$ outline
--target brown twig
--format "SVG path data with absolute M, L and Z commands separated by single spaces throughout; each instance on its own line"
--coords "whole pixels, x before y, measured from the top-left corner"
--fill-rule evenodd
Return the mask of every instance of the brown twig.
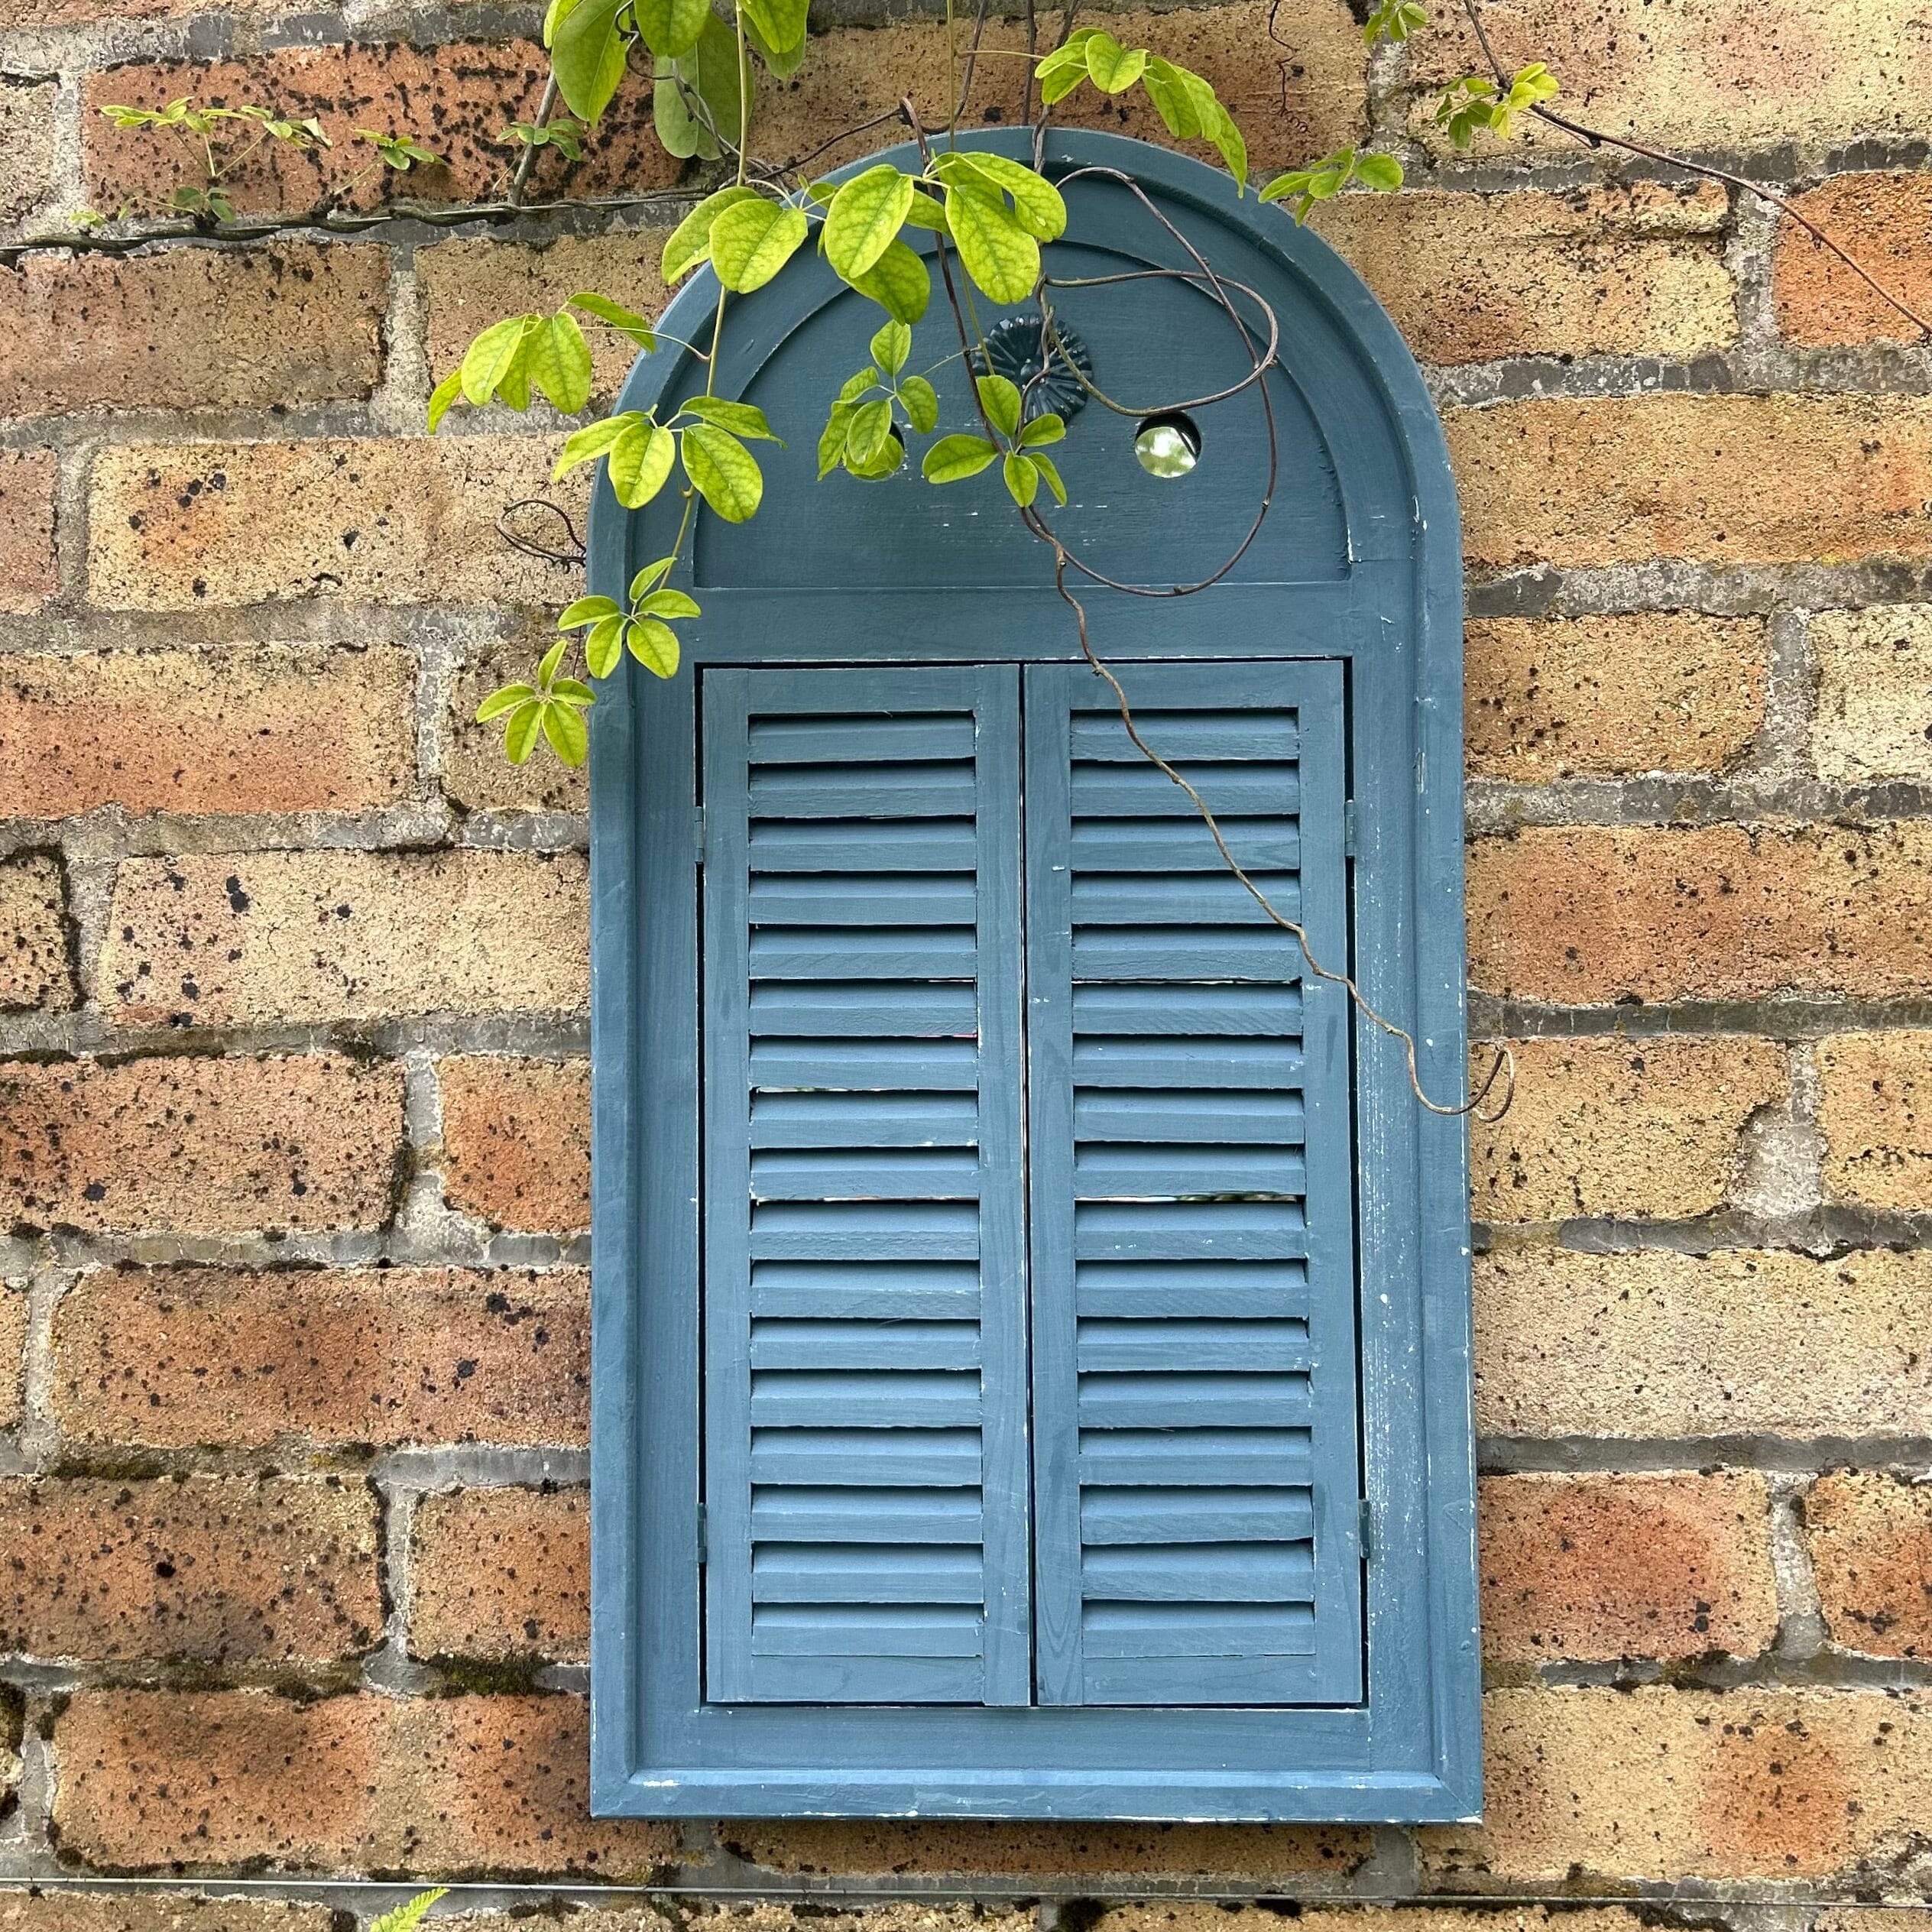
M 520 206 L 522 201 L 524 190 L 533 170 L 538 149 L 534 143 L 527 144 L 512 174 L 507 198 L 511 206 Z M 538 131 L 546 127 L 555 108 L 559 88 L 554 70 L 545 83 L 531 126 Z
M 496 520 L 495 529 L 504 542 L 521 553 L 561 566 L 581 565 L 585 560 L 588 552 L 568 512 L 551 499 L 540 497 L 517 499 L 505 505 Z M 517 511 L 533 508 L 546 512 L 562 524 L 572 548 L 568 551 L 556 550 L 511 528 L 509 520 Z

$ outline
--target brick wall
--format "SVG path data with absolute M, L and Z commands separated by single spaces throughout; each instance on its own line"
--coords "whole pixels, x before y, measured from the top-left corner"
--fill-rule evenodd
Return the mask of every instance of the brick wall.
M 1861 1932 L 1931 1888 L 1932 1305 L 1932 362 L 1853 280 L 1750 203 L 1685 178 L 1613 179 L 1545 138 L 1467 161 L 1432 145 L 1425 90 L 1468 57 L 1454 31 L 1368 59 L 1343 0 L 1283 9 L 1234 0 L 1131 23 L 1217 81 L 1268 168 L 1369 134 L 1408 143 L 1417 189 L 1324 216 L 1432 368 L 1464 490 L 1470 582 L 1470 968 L 1478 1034 L 1518 1042 L 1515 1107 L 1473 1139 L 1490 1810 L 1480 1830 L 594 1823 L 585 1816 L 587 1051 L 584 786 L 553 766 L 511 772 L 468 715 L 569 582 L 495 541 L 497 507 L 545 476 L 555 427 L 493 415 L 419 439 L 429 384 L 480 323 L 590 284 L 654 306 L 658 232 L 620 216 L 109 258 L 37 254 L 0 273 L 0 1932 L 339 1932 L 384 1901 L 356 1878 L 474 1880 L 477 1932 L 572 1887 L 653 1884 L 750 1897 L 745 1932 L 784 1932 L 810 1895 L 970 1895 L 992 1932 L 1084 1897 L 1297 1895 L 1324 1932 L 1545 1932 L 1555 1901 L 1590 1932 L 1680 1922 Z M 435 193 L 475 194 L 499 163 L 480 138 L 535 98 L 538 8 L 382 1 L 332 14 L 258 0 L 0 0 L 0 216 L 20 233 L 154 179 L 151 152 L 92 115 L 98 103 L 231 89 L 352 125 L 414 129 L 454 156 Z M 1505 58 L 1548 56 L 1603 122 L 1775 178 L 1921 302 L 1932 301 L 1932 58 L 1906 0 L 1596 0 L 1557 11 L 1493 0 Z M 843 4 L 765 122 L 773 152 L 945 83 L 942 36 L 930 16 L 866 26 Z M 588 196 L 676 183 L 634 105 L 556 189 Z M 1168 1901 L 1116 1908 L 1109 1932 L 1266 1932 L 1278 1911 Z M 974 1911 L 918 1902 L 821 1914 L 832 1932 L 950 1932 Z M 303 206 L 341 154 L 251 171 L 244 208 Z M 608 1905 L 579 1932 L 645 1932 L 667 1908 Z M 986 61 L 974 112 L 997 115 L 1008 70 Z

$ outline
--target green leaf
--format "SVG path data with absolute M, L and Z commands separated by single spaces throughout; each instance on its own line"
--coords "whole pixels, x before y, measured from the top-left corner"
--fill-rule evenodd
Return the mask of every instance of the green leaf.
M 747 40 L 768 70 L 776 78 L 786 78 L 802 64 L 809 44 L 802 33 L 795 44 L 783 49 L 774 46 L 767 41 L 755 22 L 747 15 L 744 18 Z
M 670 63 L 660 61 L 653 98 L 654 125 L 660 140 L 669 153 L 682 158 L 717 159 L 723 150 L 713 131 L 735 146 L 739 138 L 747 93 L 753 83 L 747 58 L 741 58 L 735 34 L 717 15 L 707 10 L 696 44 L 688 53 Z M 692 112 L 678 83 L 696 96 L 710 125 Z
M 994 426 L 1010 437 L 1019 431 L 1022 400 L 1019 391 L 1012 381 L 1003 377 L 992 374 L 975 378 L 981 405 Z
M 707 196 L 679 225 L 666 242 L 661 260 L 661 272 L 667 282 L 673 283 L 710 258 L 712 227 L 721 214 L 733 206 L 760 197 L 750 186 L 731 186 Z
M 662 588 L 650 593 L 638 601 L 633 616 L 663 618 L 695 618 L 702 614 L 701 607 L 686 592 L 671 588 Z
M 881 397 L 857 407 L 851 417 L 846 442 L 848 458 L 855 468 L 863 468 L 875 461 L 887 441 L 892 426 L 891 402 Z
M 1036 71 L 1043 101 L 1050 105 L 1074 90 L 1088 76 L 1085 50 L 1087 44 L 1101 30 L 1091 28 L 1078 30 L 1039 62 Z
M 1021 448 L 1030 450 L 1062 440 L 1066 433 L 1064 420 L 1056 413 L 1045 413 L 1025 424 L 1019 434 L 1019 440 Z
M 943 234 L 949 232 L 942 204 L 927 193 L 921 190 L 915 193 L 906 218 L 907 225 Z
M 471 404 L 479 406 L 488 401 L 508 377 L 524 351 L 525 338 L 542 319 L 530 314 L 504 319 L 489 326 L 475 338 L 465 355 L 460 373 L 462 393 Z
M 540 663 L 538 672 L 538 684 L 546 692 L 556 676 L 565 654 L 572 641 L 567 637 L 559 637 L 550 646 Z
M 565 0 L 555 9 L 550 43 L 553 69 L 560 92 L 572 112 L 588 125 L 596 122 L 621 83 L 625 73 L 627 37 L 617 25 L 626 0 Z
M 782 55 L 802 47 L 806 37 L 809 0 L 737 0 L 745 23 L 770 49 Z
M 585 408 L 589 400 L 593 377 L 590 350 L 575 317 L 561 312 L 541 323 L 531 332 L 527 352 L 529 377 L 560 411 L 572 414 Z
M 1039 245 L 996 194 L 969 187 L 957 181 L 947 185 L 948 216 L 961 259 L 973 281 L 993 301 L 1003 304 L 1021 303 L 1030 294 L 1039 274 Z
M 1363 38 L 1370 47 L 1383 38 L 1399 44 L 1428 23 L 1427 10 L 1415 0 L 1379 0 L 1363 28 Z
M 1405 174 L 1400 161 L 1394 156 L 1377 152 L 1360 155 L 1356 168 L 1357 178 L 1365 186 L 1376 192 L 1388 193 L 1400 190 Z
M 1039 482 L 1039 473 L 1029 458 L 1009 453 L 1004 459 L 1003 471 L 1006 486 L 1016 504 L 1023 509 L 1030 506 L 1036 495 Z
M 666 577 L 678 560 L 673 554 L 659 559 L 640 569 L 634 577 L 630 585 L 628 595 L 634 602 Z
M 1068 500 L 1066 490 L 1056 466 L 1042 452 L 1029 452 L 1028 460 L 1045 479 L 1058 504 L 1064 507 Z
M 927 451 L 922 466 L 923 476 L 934 484 L 945 484 L 968 478 L 979 473 L 1000 456 L 997 446 L 983 437 L 957 433 L 942 438 Z
M 621 659 L 625 619 L 620 613 L 605 617 L 592 628 L 584 641 L 586 666 L 592 676 L 601 679 L 609 676 Z
M 439 1887 L 420 1893 L 373 1921 L 369 1932 L 413 1932 L 432 1906 L 448 1895 L 448 1888 Z
M 848 432 L 856 407 L 848 401 L 839 400 L 833 403 L 818 446 L 819 481 L 840 467 L 845 457 Z
M 916 191 L 913 179 L 890 164 L 880 164 L 843 184 L 827 211 L 822 239 L 826 257 L 835 273 L 850 283 L 872 268 L 885 254 L 904 222 Z
M 577 629 L 621 614 L 620 606 L 612 599 L 606 596 L 591 595 L 579 598 L 566 608 L 556 621 L 560 631 Z
M 656 342 L 652 324 L 642 316 L 594 291 L 580 291 L 571 296 L 569 306 L 581 310 L 619 331 L 647 352 L 655 351 Z
M 854 290 L 880 305 L 893 319 L 909 324 L 918 323 L 925 312 L 931 295 L 931 275 L 924 260 L 903 240 L 894 240 L 870 270 L 849 280 Z
M 608 467 L 611 484 L 621 504 L 629 509 L 640 509 L 656 495 L 669 475 L 676 451 L 676 439 L 672 433 L 640 417 L 623 434 L 610 449 Z
M 715 427 L 701 424 L 681 431 L 684 467 L 692 484 L 713 511 L 728 522 L 743 523 L 756 514 L 763 495 L 763 477 L 755 458 L 734 435 Z
M 1115 38 L 1103 31 L 1095 31 L 1085 44 L 1086 69 L 1097 86 L 1108 94 L 1123 92 L 1140 79 L 1148 59 L 1146 50 L 1126 50 Z
M 596 702 L 595 694 L 586 685 L 573 678 L 562 678 L 556 680 L 549 694 L 553 699 L 569 706 L 581 708 L 592 707 Z
M 1200 76 L 1159 57 L 1149 56 L 1143 77 L 1145 91 L 1171 134 L 1179 138 L 1201 138 L 1209 135 L 1219 104 L 1211 86 Z
M 543 715 L 549 707 L 540 699 L 532 699 L 511 712 L 507 721 L 504 736 L 504 750 L 511 763 L 520 766 L 528 761 L 540 735 Z
M 462 372 L 460 366 L 437 384 L 430 400 L 427 413 L 427 426 L 430 433 L 433 434 L 443 417 L 462 393 Z
M 715 269 L 725 288 L 746 293 L 767 284 L 777 274 L 806 238 L 809 225 L 802 210 L 760 198 L 741 202 L 721 212 L 713 223 L 710 236 L 711 255 Z
M 676 673 L 682 651 L 677 637 L 667 624 L 655 618 L 644 618 L 630 624 L 626 634 L 626 643 L 633 656 L 660 679 L 669 679 Z
M 903 464 L 906 452 L 903 442 L 896 429 L 890 426 L 877 453 L 868 461 L 862 463 L 848 459 L 847 467 L 854 478 L 864 481 L 880 481 L 895 473 Z
M 710 396 L 697 395 L 686 399 L 681 407 L 683 412 L 728 430 L 742 439 L 771 441 L 783 444 L 771 430 L 763 411 L 756 405 Z
M 974 150 L 961 150 L 951 155 L 939 157 L 941 164 L 951 164 L 945 170 L 948 178 L 968 177 L 967 186 L 977 186 L 981 182 L 1013 197 L 1015 216 L 1020 226 L 1037 239 L 1052 240 L 1065 232 L 1067 222 L 1066 205 L 1058 190 L 1035 170 L 1002 155 Z
M 485 698 L 475 714 L 476 722 L 488 722 L 520 705 L 533 700 L 538 695 L 534 688 L 527 683 L 513 683 L 500 688 Z
M 875 364 L 888 375 L 896 375 L 904 367 L 911 352 L 912 336 L 909 326 L 891 320 L 882 326 L 872 337 L 869 348 Z
M 543 733 L 559 758 L 567 765 L 574 767 L 583 765 L 588 754 L 588 733 L 585 721 L 578 710 L 564 703 L 553 702 L 542 707 L 541 718 Z
M 628 411 L 598 420 L 572 433 L 566 440 L 553 470 L 553 481 L 559 481 L 575 468 L 601 455 L 632 428 L 646 421 L 640 412 Z
M 635 0 L 635 18 L 650 52 L 660 59 L 677 58 L 688 53 L 695 44 L 710 11 L 709 0 Z
M 900 384 L 899 394 L 913 428 L 921 434 L 930 433 L 936 426 L 939 413 L 938 397 L 932 383 L 925 378 L 917 375 L 905 378 Z
M 867 368 L 854 373 L 841 387 L 838 399 L 839 402 L 851 404 L 857 402 L 878 385 L 879 372 L 876 367 L 869 365 Z
M 1217 118 L 1208 131 L 1208 138 L 1212 141 L 1237 186 L 1237 193 L 1245 186 L 1248 172 L 1248 151 L 1246 141 L 1227 109 L 1217 103 Z

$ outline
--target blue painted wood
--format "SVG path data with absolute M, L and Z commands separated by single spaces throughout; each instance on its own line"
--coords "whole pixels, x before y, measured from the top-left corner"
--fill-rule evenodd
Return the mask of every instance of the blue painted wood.
M 851 1655 L 826 1655 L 798 1596 L 772 1596 L 767 1649 L 817 1702 L 722 1701 L 707 1693 L 699 1565 L 701 1214 L 713 1195 L 698 1149 L 699 872 L 689 838 L 700 680 L 763 666 L 1066 664 L 1078 648 L 1039 551 L 973 491 L 773 478 L 769 517 L 731 529 L 700 514 L 695 582 L 705 607 L 679 678 L 663 686 L 628 666 L 592 715 L 595 1224 L 593 1479 L 593 1804 L 601 1814 L 1409 1819 L 1469 1816 L 1479 1804 L 1464 1133 L 1414 1106 L 1393 1042 L 1349 1027 L 1353 1089 L 1361 1447 L 1377 1537 L 1364 1577 L 1360 1700 L 1315 1706 L 851 1703 Z M 1083 257 L 1178 266 L 1173 245 L 1123 190 L 1079 167 L 1125 167 L 1227 273 L 1265 290 L 1283 322 L 1283 484 L 1266 533 L 1231 582 L 1182 605 L 1091 594 L 1095 642 L 1110 660 L 1327 659 L 1340 671 L 1359 844 L 1346 911 L 1356 967 L 1379 1006 L 1418 1029 L 1432 1092 L 1463 1081 L 1459 564 L 1454 490 L 1428 394 L 1386 316 L 1324 245 L 1195 162 L 1101 134 L 1054 133 L 1046 159 L 1065 182 Z M 1185 1320 L 1312 1322 L 1322 1230 L 1254 1201 L 1214 1226 L 1178 1204 L 1128 1200 L 1096 1208 L 1075 1239 L 1082 1311 L 1110 1326 L 1096 1399 L 1143 1405 L 1144 1428 L 1113 1429 L 1120 1477 L 1087 1526 L 1091 1552 L 1126 1576 L 1091 1642 L 1126 1665 L 1149 1619 L 1164 1615 L 1165 1494 L 1195 1489 L 1204 1549 L 1298 1545 L 1312 1516 L 1314 1580 L 1275 1563 L 1272 1588 L 1321 1591 L 1320 1557 L 1355 1511 L 1315 1482 L 1314 1392 L 1298 1413 L 1283 1386 L 1302 1373 L 1283 1347 L 1250 1370 L 1257 1421 L 1219 1431 L 1176 1428 L 1200 1382 L 1227 1383 L 1217 1357 L 1159 1372 L 1136 1367 L 1148 1326 Z M 758 931 L 813 1032 L 748 1036 L 760 1084 L 809 1091 L 847 1051 L 927 1139 L 881 1129 L 857 1149 L 911 1188 L 911 1155 L 953 1159 L 951 1100 L 977 1088 L 956 1047 L 976 1016 L 958 981 L 931 980 L 931 901 L 871 925 L 870 955 L 924 1016 L 929 1077 L 876 1038 L 870 1004 L 832 973 L 810 881 L 823 870 L 939 878 L 955 868 L 958 828 L 817 827 L 810 783 L 773 791 Z M 753 1152 L 783 1158 L 760 1259 L 780 1264 L 751 1306 L 795 1325 L 770 1368 L 812 1400 L 811 1378 L 971 1374 L 939 1334 L 977 1287 L 978 1229 L 964 1201 L 879 1190 L 810 1227 L 811 1119 L 771 1114 Z M 1308 1097 L 1306 988 L 1252 971 L 1160 997 L 1118 974 L 1094 981 L 1072 1071 L 1085 1088 L 1142 1096 L 1097 1116 L 1123 1158 L 1155 1148 L 1300 1163 L 1308 1188 L 1332 1139 L 1305 1104 L 1298 1136 L 1269 1103 Z M 1208 459 L 1182 487 L 1142 481 L 1105 412 L 1087 411 L 1068 438 L 1068 531 L 1126 574 L 1161 576 L 1251 510 L 1254 442 L 1231 403 L 1206 422 Z M 841 1548 L 849 1515 L 828 1490 L 879 1468 L 851 1416 L 754 1461 L 757 1479 L 788 1490 L 774 1590 L 844 1590 L 858 1642 L 951 1671 L 968 1654 L 941 1567 L 926 1567 L 931 1602 L 857 1601 L 865 1580 L 813 1560 Z M 817 264 L 740 302 L 719 382 L 765 404 L 799 461 L 874 320 Z M 1156 328 L 1124 304 L 1076 320 L 1106 370 L 1156 395 L 1211 369 L 1228 345 L 1182 303 Z M 592 587 L 608 593 L 666 546 L 663 505 L 627 516 L 600 481 L 592 514 Z M 1208 1645 L 1289 1658 L 1305 1597 L 1208 1598 Z M 1117 813 L 1134 824 L 1080 857 L 1116 882 L 1169 872 L 1183 817 L 1165 802 Z M 1299 798 L 1279 789 L 1274 810 L 1242 815 L 1244 857 L 1270 874 L 1314 876 Z M 874 1490 L 934 1490 L 978 1447 L 974 1431 L 929 1407 L 918 1445 Z M 907 1295 L 890 1370 L 845 1363 L 838 1331 Z M 1123 1110 L 1166 1135 L 1159 1095 L 1214 1093 L 1220 1138 L 1123 1135 Z M 695 365 L 669 342 L 626 385 L 624 407 L 687 394 Z M 919 1509 L 875 1494 L 877 1525 L 917 1552 Z M 1165 927 L 1175 971 L 1199 971 L 1201 925 Z M 666 321 L 667 338 L 716 293 L 702 271 Z M 1255 1438 L 1306 1426 L 1305 1455 L 1255 1454 Z M 1258 936 L 1237 911 L 1213 925 L 1233 958 Z M 874 770 L 867 796 L 905 802 L 897 773 Z M 971 139 L 1019 156 L 1026 137 L 1003 131 Z M 828 1279 L 849 1261 L 872 1268 L 862 1288 Z M 966 407 L 954 372 L 941 385 L 948 417 Z M 1119 884 L 1100 889 L 1101 909 L 1134 903 Z M 1246 1509 L 1266 1539 L 1229 1535 Z M 1185 1288 L 1148 1283 L 1149 1259 Z

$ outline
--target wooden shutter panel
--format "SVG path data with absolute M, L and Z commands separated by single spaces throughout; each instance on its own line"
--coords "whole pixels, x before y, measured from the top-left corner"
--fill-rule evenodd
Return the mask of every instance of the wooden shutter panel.
M 1363 1689 L 1347 1013 L 1340 988 L 1305 979 L 1299 951 L 1230 875 L 1188 797 L 1133 749 L 1109 688 L 1083 666 L 1027 671 L 1028 1005 L 1036 1454 L 1036 1666 L 1041 1703 L 1169 1705 L 1357 1700 Z M 1303 921 L 1324 964 L 1347 961 L 1342 670 L 1336 663 L 1139 665 L 1122 673 L 1143 736 L 1200 788 L 1237 855 L 1285 916 Z
M 703 876 L 707 1696 L 715 1700 L 1024 1703 L 1029 1699 L 1026 1360 L 1021 1152 L 1018 673 L 932 668 L 707 672 L 701 695 L 706 851 Z

